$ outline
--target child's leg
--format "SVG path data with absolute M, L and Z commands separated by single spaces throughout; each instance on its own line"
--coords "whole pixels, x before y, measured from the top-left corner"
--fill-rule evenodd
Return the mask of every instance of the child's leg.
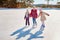
M 42 23 L 40 30 L 41 31 L 43 31 L 45 26 L 44 21 L 41 21 Z
M 45 24 L 43 20 L 42 22 L 42 26 L 45 27 Z
M 27 24 L 27 18 L 26 20 L 26 26 Z
M 35 25 L 37 25 L 36 18 L 35 19 Z
M 33 20 L 33 26 L 35 26 L 36 22 L 34 21 L 36 21 L 34 17 Z
M 30 25 L 29 18 L 27 23 L 29 24 L 27 25 Z
M 36 18 L 34 18 L 34 24 L 37 25 Z
M 33 26 L 37 25 L 36 18 L 33 18 Z
M 33 17 L 33 25 L 35 23 L 35 19 Z
M 41 21 L 43 25 L 44 25 L 44 21 Z

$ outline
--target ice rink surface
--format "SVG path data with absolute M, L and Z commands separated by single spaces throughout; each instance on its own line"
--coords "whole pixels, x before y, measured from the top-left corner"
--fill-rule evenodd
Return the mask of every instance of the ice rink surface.
M 26 10 L 27 9 L 12 9 L 8 10 L 0 10 L 0 40 L 16 40 L 14 39 L 18 36 L 14 35 L 16 36 L 10 36 L 10 34 L 19 29 L 25 26 L 25 22 L 24 17 Z M 43 38 L 36 38 L 31 40 L 60 40 L 60 10 L 42 10 L 45 12 L 50 14 L 50 16 L 46 16 L 47 20 L 46 19 L 45 24 L 46 26 L 42 35 L 45 37 Z M 41 23 L 40 18 L 41 17 L 37 18 L 37 22 L 38 24 L 36 28 L 31 31 L 32 34 L 33 32 L 33 34 L 38 30 L 39 30 Z M 26 30 L 32 27 L 32 18 L 30 18 L 30 26 L 26 29 L 24 30 Z M 18 40 L 27 40 L 27 39 L 30 35 L 25 36 L 27 37 L 23 37 Z M 30 13 L 30 8 L 29 11 Z M 39 14 L 39 11 L 38 12 Z

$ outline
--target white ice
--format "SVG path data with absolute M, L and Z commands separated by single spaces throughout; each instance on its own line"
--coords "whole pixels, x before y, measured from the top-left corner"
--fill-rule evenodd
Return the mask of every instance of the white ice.
M 24 17 L 26 9 L 9 9 L 11 10 L 8 9 L 6 10 L 0 10 L 0 40 L 16 40 L 14 39 L 18 36 L 10 36 L 10 34 L 19 29 L 25 26 L 25 22 Z M 42 35 L 45 37 L 42 39 L 41 38 L 33 39 L 31 40 L 60 40 L 60 10 L 42 10 L 50 14 L 50 16 L 46 16 L 47 18 L 47 20 L 45 22 L 46 26 Z M 37 23 L 38 23 L 37 27 L 33 30 L 30 32 L 34 34 L 37 30 L 39 30 L 41 24 L 40 20 L 40 16 L 38 19 L 37 17 Z M 23 38 L 23 37 L 20 39 L 18 40 L 25 40 L 31 35 L 27 35 L 27 36 Z M 26 30 L 30 28 L 31 26 L 32 28 L 32 18 L 30 18 L 30 24 L 29 28 L 25 29 Z M 29 11 L 30 11 L 30 10 L 29 9 Z

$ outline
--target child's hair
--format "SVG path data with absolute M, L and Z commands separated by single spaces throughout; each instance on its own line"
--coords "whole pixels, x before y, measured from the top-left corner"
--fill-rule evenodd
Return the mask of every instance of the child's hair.
M 26 13 L 27 15 L 29 12 L 27 8 Z

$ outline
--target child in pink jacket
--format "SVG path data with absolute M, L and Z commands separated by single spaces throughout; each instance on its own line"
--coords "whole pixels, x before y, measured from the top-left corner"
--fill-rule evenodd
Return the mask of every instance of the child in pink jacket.
M 36 20 L 38 16 L 37 12 L 37 8 L 36 10 L 35 6 L 33 6 L 33 9 L 31 9 L 30 17 L 31 15 L 33 22 L 33 27 L 36 26 L 37 26 L 37 21 Z

